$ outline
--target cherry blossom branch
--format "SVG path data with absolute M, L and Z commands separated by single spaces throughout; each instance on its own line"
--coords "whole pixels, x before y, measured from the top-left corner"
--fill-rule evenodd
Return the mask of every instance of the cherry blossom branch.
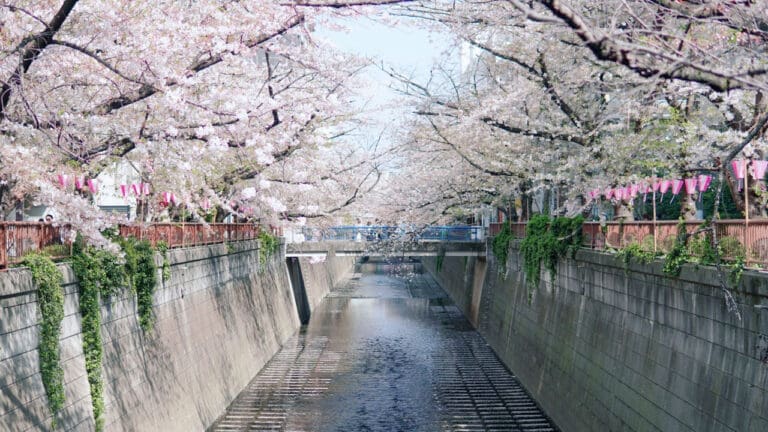
M 435 132 L 444 144 L 448 145 L 458 155 L 466 162 L 476 169 L 486 174 L 494 176 L 515 177 L 520 177 L 520 175 L 506 170 L 493 170 L 484 167 L 470 158 L 445 136 L 438 126 L 437 126 L 431 118 L 429 122 Z
M 4 81 L 2 88 L 0 90 L 0 120 L 3 120 L 6 116 L 8 105 L 13 92 L 13 88 L 21 84 L 21 78 L 29 69 L 32 64 L 50 44 L 56 34 L 60 29 L 78 2 L 78 0 L 65 0 L 59 9 L 43 31 L 38 33 L 28 42 L 27 46 L 22 53 L 19 64 L 14 71 L 9 79 Z
M 765 85 L 748 79 L 768 74 L 768 69 L 762 68 L 750 69 L 737 73 L 728 73 L 679 58 L 650 47 L 619 42 L 609 35 L 590 25 L 587 21 L 565 2 L 560 0 L 536 0 L 568 26 L 599 60 L 614 62 L 624 66 L 643 77 L 679 80 L 703 84 L 717 91 L 724 91 L 740 88 L 759 88 L 768 89 Z M 535 14 L 530 7 L 519 0 L 507 0 L 513 5 L 527 14 Z M 663 67 L 647 59 L 654 59 L 663 63 Z
M 73 43 L 56 39 L 52 39 L 49 45 L 57 45 L 65 47 L 81 53 L 89 57 L 116 75 L 128 81 L 143 85 L 147 85 L 147 84 L 135 78 L 128 76 L 104 60 L 100 58 L 97 54 L 90 50 Z
M 90 114 L 105 115 L 143 100 L 160 92 L 160 89 L 146 85 L 131 93 L 112 99 L 98 105 L 85 114 Z M 243 43 L 247 48 L 254 48 L 286 33 L 293 28 L 297 27 L 305 21 L 304 15 L 299 14 L 292 17 L 282 26 L 278 30 L 266 35 L 261 35 Z M 225 54 L 234 54 L 230 52 L 226 52 L 211 56 L 208 58 L 199 60 L 188 67 L 186 74 L 187 76 L 196 74 L 224 61 Z M 170 79 L 165 82 L 165 87 L 173 87 L 180 83 L 174 79 Z
M 488 116 L 486 116 L 479 119 L 484 123 L 492 127 L 497 128 L 506 132 L 532 137 L 535 137 L 553 141 L 556 140 L 571 142 L 583 146 L 588 146 L 590 143 L 588 139 L 576 134 L 573 134 L 565 132 L 555 132 L 532 130 L 522 128 L 510 125 L 504 122 Z

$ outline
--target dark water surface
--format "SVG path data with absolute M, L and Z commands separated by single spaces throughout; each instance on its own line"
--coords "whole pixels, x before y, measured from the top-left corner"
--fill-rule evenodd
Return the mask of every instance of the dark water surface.
M 535 404 L 429 275 L 419 273 L 420 263 L 373 263 L 361 264 L 352 280 L 342 288 L 333 292 L 312 314 L 309 324 L 280 351 L 254 379 L 210 430 L 215 431 L 444 431 L 554 431 L 553 427 Z

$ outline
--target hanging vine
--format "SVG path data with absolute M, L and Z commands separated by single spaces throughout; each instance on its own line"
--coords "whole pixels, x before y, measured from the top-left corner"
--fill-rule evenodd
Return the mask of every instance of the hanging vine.
M 279 245 L 277 237 L 276 237 L 265 231 L 260 231 L 258 238 L 260 242 L 259 255 L 259 272 L 264 271 L 266 264 L 271 256 L 275 254 L 278 251 Z
M 163 241 L 157 242 L 155 247 L 158 252 L 160 252 L 163 259 L 162 269 L 161 273 L 163 282 L 168 281 L 170 278 L 171 272 L 170 267 L 170 263 L 168 255 L 168 247 L 167 243 Z
M 137 305 L 139 317 L 139 323 L 144 332 L 152 332 L 154 324 L 153 301 L 153 296 L 157 282 L 157 266 L 155 260 L 155 252 L 151 245 L 148 241 L 135 241 L 134 248 L 137 256 L 136 261 L 137 266 L 133 274 L 134 287 L 137 297 Z
M 100 328 L 101 323 L 100 306 L 100 293 L 101 287 L 107 279 L 107 273 L 101 265 L 101 261 L 93 249 L 83 244 L 82 239 L 78 239 L 73 247 L 72 268 L 78 280 L 79 289 L 80 311 L 82 318 L 82 337 L 87 379 L 89 383 L 95 427 L 97 431 L 102 431 L 104 424 L 103 416 L 104 410 L 102 369 L 103 352 Z M 110 286 L 109 291 L 113 290 Z
M 33 253 L 25 256 L 24 263 L 31 271 L 33 280 L 37 287 L 38 306 L 41 312 L 40 335 L 38 350 L 40 371 L 49 406 L 54 418 L 51 428 L 55 430 L 56 424 L 55 416 L 63 407 L 65 401 L 64 382 L 64 375 L 60 360 L 60 350 L 59 345 L 61 325 L 64 315 L 64 297 L 61 285 L 63 278 L 62 274 L 50 258 L 41 254 Z
M 663 273 L 669 276 L 678 276 L 681 270 L 683 264 L 687 262 L 689 257 L 688 250 L 686 246 L 688 236 L 686 229 L 685 221 L 681 218 L 677 226 L 677 234 L 675 238 L 675 242 L 671 250 L 666 254 L 663 269 Z
M 546 215 L 538 215 L 531 218 L 526 227 L 526 236 L 521 243 L 521 252 L 523 256 L 525 277 L 529 288 L 529 298 L 533 289 L 539 286 L 541 269 L 542 265 L 548 270 L 553 281 L 556 275 L 556 268 L 559 258 L 567 255 L 574 256 L 576 251 L 582 245 L 582 227 L 584 219 L 580 216 L 573 218 L 558 217 L 552 220 Z
M 506 268 L 506 264 L 508 256 L 509 244 L 512 238 L 512 234 L 510 225 L 505 223 L 502 227 L 501 231 L 495 236 L 492 242 L 492 250 L 494 255 L 501 265 L 500 264 L 500 272 L 504 272 L 501 269 Z

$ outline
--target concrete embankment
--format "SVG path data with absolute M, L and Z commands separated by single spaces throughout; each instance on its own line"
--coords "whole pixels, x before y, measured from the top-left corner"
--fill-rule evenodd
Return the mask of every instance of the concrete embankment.
M 628 269 L 611 255 L 582 250 L 572 259 L 561 259 L 553 281 L 545 270 L 540 287 L 531 290 L 525 285 L 522 257 L 513 243 L 506 267 L 502 269 L 491 255 L 487 264 L 474 258 L 424 258 L 425 265 L 505 363 L 563 431 L 768 431 L 768 276 L 746 272 L 735 294 L 742 319 L 727 309 L 715 269 L 686 265 L 678 278 L 667 277 L 661 272 L 662 262 L 645 265 L 631 264 Z
M 283 255 L 275 255 L 260 269 L 257 242 L 237 242 L 227 247 L 219 245 L 169 251 L 171 270 L 170 280 L 158 283 L 154 298 L 155 327 L 151 334 L 145 334 L 138 325 L 135 296 L 128 290 L 102 303 L 103 368 L 106 431 L 180 431 L 203 430 L 212 423 L 264 365 L 299 328 L 300 320 Z M 38 351 L 39 315 L 35 289 L 28 270 L 15 269 L 0 276 L 0 431 L 48 430 L 52 421 L 39 372 Z M 65 382 L 66 402 L 64 410 L 58 415 L 58 430 L 88 431 L 94 429 L 89 388 L 85 373 L 77 285 L 69 266 L 60 265 L 65 277 L 65 315 L 60 343 Z M 349 258 L 329 258 L 325 263 L 311 264 L 301 262 L 306 287 L 311 287 L 313 299 L 324 296 L 353 266 Z

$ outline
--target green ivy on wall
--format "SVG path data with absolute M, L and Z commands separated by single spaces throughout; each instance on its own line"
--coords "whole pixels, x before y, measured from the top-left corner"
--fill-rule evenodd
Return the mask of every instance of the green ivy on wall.
M 72 267 L 77 278 L 80 290 L 80 311 L 82 318 L 82 334 L 87 378 L 89 383 L 94 417 L 97 431 L 102 431 L 104 426 L 104 406 L 102 370 L 103 350 L 100 328 L 101 324 L 101 298 L 117 294 L 120 288 L 129 285 L 136 294 L 139 323 L 144 332 L 152 331 L 154 320 L 152 308 L 154 291 L 157 280 L 157 266 L 155 262 L 155 251 L 149 242 L 136 240 L 132 238 L 115 238 L 124 251 L 124 262 L 110 252 L 86 245 L 80 237 L 73 246 Z
M 265 231 L 260 231 L 258 238 L 260 242 L 259 255 L 259 272 L 264 271 L 267 262 L 271 256 L 278 252 L 279 247 L 278 238 Z
M 624 267 L 625 273 L 629 272 L 629 264 L 633 259 L 637 262 L 643 264 L 647 264 L 653 261 L 660 254 L 653 252 L 652 245 L 648 249 L 644 244 L 637 242 L 631 242 L 624 248 L 617 252 L 616 257 L 623 263 Z
M 80 299 L 80 311 L 82 318 L 82 335 L 87 379 L 89 383 L 95 425 L 97 431 L 102 431 L 104 424 L 103 415 L 104 411 L 102 365 L 103 350 L 100 329 L 101 322 L 100 309 L 100 294 L 101 288 L 107 280 L 107 273 L 101 265 L 101 259 L 94 249 L 85 245 L 79 238 L 73 248 L 72 267 L 78 280 Z M 114 287 L 105 287 L 105 291 L 113 292 Z
M 170 278 L 171 273 L 170 266 L 170 262 L 168 256 L 168 247 L 167 243 L 163 241 L 157 242 L 155 247 L 158 252 L 160 252 L 163 259 L 162 269 L 161 273 L 163 282 L 168 281 Z
M 150 242 L 143 240 L 138 240 L 132 237 L 116 239 L 124 252 L 124 271 L 128 284 L 137 297 L 137 305 L 140 327 L 147 333 L 152 332 L 154 323 L 153 306 L 153 297 L 157 281 L 157 265 L 155 259 L 155 251 Z M 163 262 L 162 275 L 164 281 L 170 278 L 170 265 L 167 256 L 167 244 L 158 241 L 157 249 L 163 256 Z
M 524 263 L 524 270 L 529 289 L 529 296 L 534 288 L 539 286 L 542 265 L 548 270 L 553 281 L 556 274 L 556 268 L 558 259 L 569 254 L 573 256 L 582 243 L 582 226 L 584 219 L 580 216 L 573 218 L 559 217 L 552 219 L 544 215 L 538 215 L 531 218 L 526 227 L 526 236 L 521 243 L 520 247 Z
M 137 267 L 133 274 L 133 287 L 137 296 L 137 305 L 139 317 L 139 323 L 142 329 L 148 333 L 152 331 L 154 325 L 153 302 L 153 296 L 157 282 L 157 266 L 155 260 L 155 252 L 151 245 L 148 241 L 135 241 L 134 248 L 137 257 L 136 259 Z
M 63 407 L 65 401 L 64 382 L 64 375 L 60 360 L 60 350 L 59 345 L 61 325 L 64 315 L 64 296 L 61 285 L 63 276 L 50 257 L 36 253 L 25 255 L 24 264 L 30 269 L 33 280 L 37 287 L 38 306 L 41 313 L 40 333 L 38 350 L 41 375 L 49 406 L 54 418 L 51 428 L 55 430 L 56 424 L 55 416 Z
M 677 233 L 674 244 L 671 250 L 666 254 L 663 269 L 663 273 L 669 276 L 679 276 L 683 264 L 687 262 L 689 257 L 687 246 L 687 238 L 688 238 L 685 221 L 681 218 L 677 226 Z
M 512 233 L 509 224 L 504 224 L 501 230 L 494 238 L 492 242 L 492 250 L 494 255 L 500 263 L 500 270 L 507 267 L 506 266 L 509 248 L 509 244 L 512 238 Z

